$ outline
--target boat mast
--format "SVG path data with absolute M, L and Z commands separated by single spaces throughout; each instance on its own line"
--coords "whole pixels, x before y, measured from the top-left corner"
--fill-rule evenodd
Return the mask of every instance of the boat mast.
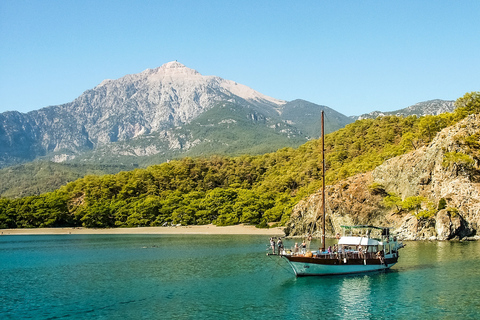
M 321 115 L 321 121 L 322 127 L 321 125 L 322 137 L 322 206 L 323 216 L 322 237 L 322 251 L 325 251 L 325 246 L 326 248 L 325 241 L 325 156 L 324 151 L 325 153 L 324 142 L 324 110 L 322 110 Z

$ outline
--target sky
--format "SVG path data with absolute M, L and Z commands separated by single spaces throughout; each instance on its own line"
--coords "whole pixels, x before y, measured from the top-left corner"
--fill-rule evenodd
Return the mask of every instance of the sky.
M 281 1 L 244 0 L 240 1 L 131 0 L 62 0 L 1 0 L 0 5 L 0 112 L 13 111 L 27 112 L 49 106 L 71 102 L 85 91 L 93 88 L 105 79 L 115 79 L 175 60 L 205 75 L 214 75 L 246 85 L 268 96 L 289 101 L 300 99 L 327 106 L 348 116 L 358 115 L 376 110 L 389 111 L 401 109 L 419 102 L 435 99 L 455 100 L 468 92 L 480 90 L 480 1 L 426 1 L 323 1 Z

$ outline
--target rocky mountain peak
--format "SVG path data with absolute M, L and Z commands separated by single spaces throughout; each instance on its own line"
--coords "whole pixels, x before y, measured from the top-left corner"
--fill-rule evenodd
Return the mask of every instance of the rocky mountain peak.
M 189 76 L 201 76 L 201 74 L 197 71 L 193 69 L 187 67 L 181 63 L 175 60 L 175 61 L 168 62 L 157 68 L 152 70 L 154 74 L 160 74 L 165 75 L 182 77 Z
M 96 88 L 99 88 L 110 85 L 119 86 L 129 85 L 133 83 L 141 83 L 147 85 L 153 85 L 155 86 L 163 82 L 170 83 L 176 83 L 181 85 L 185 84 L 184 80 L 197 82 L 198 83 L 203 81 L 205 77 L 203 76 L 196 70 L 189 68 L 175 60 L 164 64 L 157 68 L 149 69 L 137 74 L 130 74 L 116 80 L 108 79 L 103 80 Z
M 187 68 L 186 66 L 176 60 L 175 61 L 171 61 L 164 64 L 160 67 L 158 68 L 161 69 L 165 70 L 170 69 L 183 69 Z

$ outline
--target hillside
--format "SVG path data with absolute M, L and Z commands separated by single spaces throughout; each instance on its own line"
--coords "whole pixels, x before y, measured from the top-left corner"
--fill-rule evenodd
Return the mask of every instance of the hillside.
M 54 191 L 69 182 L 74 181 L 87 175 L 96 175 L 113 174 L 122 171 L 134 170 L 134 167 L 109 165 L 100 165 L 96 166 L 84 164 L 69 164 L 57 163 L 46 161 L 36 161 L 28 163 L 0 169 L 0 197 L 17 198 L 41 194 Z
M 440 239 L 444 240 L 477 236 L 480 225 L 480 218 L 477 213 L 480 209 L 480 114 L 473 114 L 456 124 L 441 130 L 429 144 L 421 146 L 406 154 L 389 159 L 372 171 L 347 178 L 327 188 L 326 223 L 327 235 L 333 236 L 341 230 L 340 225 L 367 224 L 390 226 L 400 237 L 410 240 Z M 320 215 L 321 209 L 321 193 L 318 192 L 301 201 L 293 210 L 292 218 L 288 226 L 288 232 L 292 235 L 301 235 L 314 232 L 318 233 L 323 220 Z M 480 100 L 477 93 L 476 111 L 480 111 Z
M 269 222 L 287 223 L 290 218 L 291 210 L 301 199 L 315 192 L 320 184 L 320 153 L 318 141 L 313 140 L 296 149 L 285 148 L 273 153 L 257 156 L 189 158 L 114 175 L 96 176 L 87 176 L 69 184 L 52 193 L 18 199 L 0 199 L 0 225 L 4 227 L 74 226 L 97 227 L 123 227 L 172 224 L 200 224 L 213 223 L 220 225 L 243 223 L 265 226 Z M 457 108 L 454 113 L 423 117 L 386 117 L 375 120 L 368 119 L 356 122 L 326 136 L 327 160 L 327 182 L 331 184 L 359 173 L 371 171 L 387 160 L 415 149 L 417 152 L 430 144 L 440 130 L 453 125 L 470 114 L 480 112 L 480 94 L 470 93 L 457 100 Z M 387 187 L 379 184 L 373 186 L 373 194 L 384 194 Z M 465 144 L 471 148 L 471 152 L 476 152 L 474 140 L 467 138 Z M 453 157 L 453 168 L 466 159 Z M 415 218 L 420 221 L 427 214 L 418 212 Z M 389 201 L 395 203 L 396 195 L 392 194 Z M 347 185 L 341 184 L 343 190 L 349 189 Z M 405 203 L 398 204 L 407 207 Z

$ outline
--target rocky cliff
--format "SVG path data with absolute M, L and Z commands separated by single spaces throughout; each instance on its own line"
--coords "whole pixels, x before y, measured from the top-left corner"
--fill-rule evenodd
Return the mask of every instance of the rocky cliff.
M 391 158 L 371 172 L 352 177 L 327 188 L 326 221 L 326 235 L 331 236 L 340 231 L 340 225 L 369 224 L 391 227 L 401 238 L 411 240 L 435 240 L 462 239 L 468 237 L 478 238 L 477 234 L 480 224 L 480 174 L 479 159 L 480 115 L 472 115 L 455 125 L 442 130 L 429 145 L 399 157 Z M 322 221 L 321 193 L 317 192 L 299 203 L 294 209 L 287 230 L 290 235 L 301 235 L 307 233 L 319 233 Z M 398 198 L 397 202 L 392 204 L 384 200 Z M 415 206 L 406 205 L 416 202 Z

